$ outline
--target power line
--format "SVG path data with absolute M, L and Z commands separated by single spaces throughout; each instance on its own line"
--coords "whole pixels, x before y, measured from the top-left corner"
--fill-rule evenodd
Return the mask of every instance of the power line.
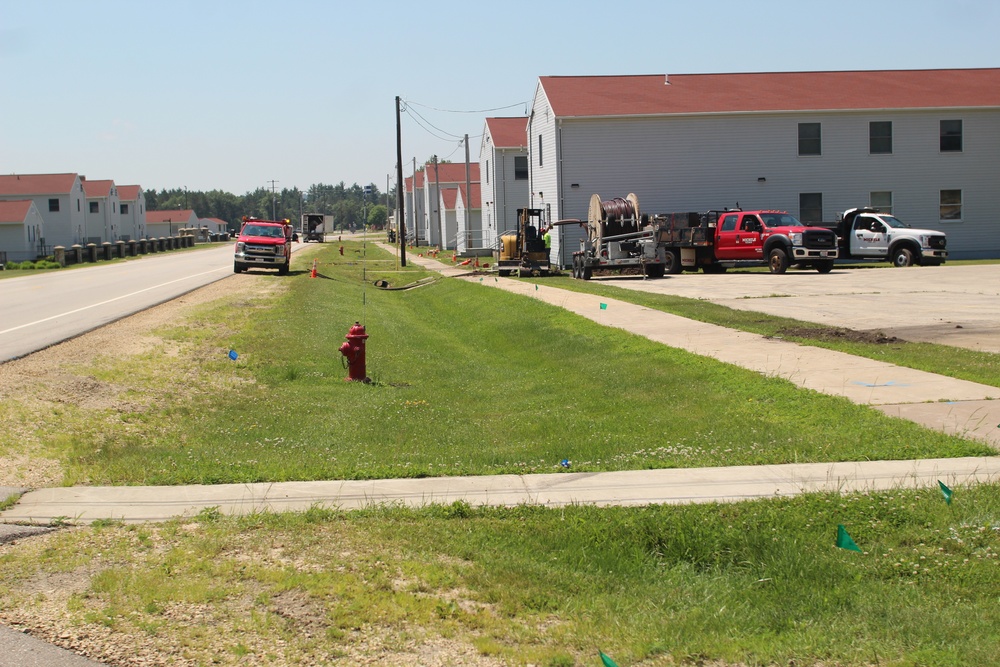
M 460 140 L 464 138 L 464 135 L 454 135 L 434 125 L 423 116 L 414 110 L 407 108 L 406 113 L 412 117 L 418 118 L 431 127 L 440 132 L 456 139 Z
M 409 105 L 411 104 L 435 111 L 450 113 L 484 113 L 508 109 L 524 105 L 527 105 L 527 101 L 523 101 L 513 104 L 489 109 L 473 110 L 451 110 L 438 108 L 408 100 L 405 103 Z

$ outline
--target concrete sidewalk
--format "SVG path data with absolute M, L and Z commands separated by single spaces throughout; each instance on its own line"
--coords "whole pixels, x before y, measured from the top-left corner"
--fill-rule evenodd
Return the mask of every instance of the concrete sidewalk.
M 415 507 L 464 501 L 472 505 L 511 506 L 529 504 L 557 507 L 572 504 L 591 504 L 600 506 L 724 502 L 788 496 L 820 491 L 847 492 L 936 486 L 939 480 L 952 487 L 1000 480 L 1000 456 L 940 459 L 770 465 L 685 469 L 667 469 L 589 473 L 563 473 L 350 481 L 326 481 L 158 487 L 78 487 L 42 489 L 27 493 L 16 506 L 0 514 L 2 521 L 48 523 L 57 519 L 84 524 L 101 518 L 134 523 L 161 521 L 176 517 L 190 517 L 207 508 L 216 508 L 224 515 L 244 515 L 263 512 L 305 511 L 313 507 L 353 510 L 389 503 Z

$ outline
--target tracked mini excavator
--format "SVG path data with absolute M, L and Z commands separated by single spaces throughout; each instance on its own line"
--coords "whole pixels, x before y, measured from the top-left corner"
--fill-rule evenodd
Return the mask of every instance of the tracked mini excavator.
M 517 212 L 518 216 L 518 225 L 516 229 L 504 232 L 500 235 L 498 248 L 494 252 L 495 266 L 500 276 L 508 276 L 515 272 L 519 277 L 548 275 L 550 271 L 549 251 L 546 247 L 541 232 L 543 210 L 535 208 L 519 208 Z

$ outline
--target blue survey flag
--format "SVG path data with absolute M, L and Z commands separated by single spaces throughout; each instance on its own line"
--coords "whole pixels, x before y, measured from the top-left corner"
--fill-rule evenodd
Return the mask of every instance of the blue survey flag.
M 838 548 L 860 552 L 862 551 L 848 534 L 845 527 L 842 525 L 838 525 L 836 544 Z
M 236 360 L 239 356 L 236 351 L 231 349 L 228 354 L 228 357 L 232 360 Z
M 939 480 L 938 483 L 942 494 L 946 502 L 946 504 L 950 505 L 952 501 L 953 492 L 949 487 Z

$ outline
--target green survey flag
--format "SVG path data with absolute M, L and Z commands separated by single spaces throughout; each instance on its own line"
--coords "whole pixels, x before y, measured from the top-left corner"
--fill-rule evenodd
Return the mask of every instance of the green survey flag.
M 616 662 L 609 657 L 601 651 L 598 652 L 600 656 L 604 667 L 619 667 Z
M 607 308 L 607 304 L 605 303 L 600 303 L 600 309 L 602 310 L 606 310 Z
M 843 525 L 838 525 L 838 529 L 836 542 L 836 546 L 839 548 L 860 552 L 861 550 L 849 535 Z
M 938 482 L 941 492 L 944 497 L 946 504 L 951 505 L 953 493 L 952 490 L 939 480 Z

